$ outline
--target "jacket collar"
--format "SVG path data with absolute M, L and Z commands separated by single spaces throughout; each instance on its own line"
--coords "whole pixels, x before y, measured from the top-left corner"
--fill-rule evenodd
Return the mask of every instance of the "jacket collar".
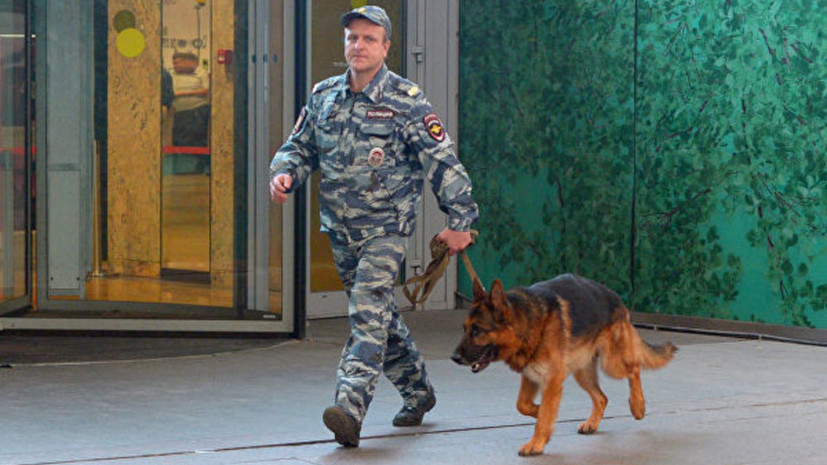
M 375 104 L 379 103 L 382 99 L 385 86 L 389 78 L 389 72 L 385 63 L 383 65 L 368 85 L 360 92 Z M 342 75 L 339 85 L 339 91 L 343 97 L 346 92 L 350 90 L 348 85 L 349 79 L 349 70 Z

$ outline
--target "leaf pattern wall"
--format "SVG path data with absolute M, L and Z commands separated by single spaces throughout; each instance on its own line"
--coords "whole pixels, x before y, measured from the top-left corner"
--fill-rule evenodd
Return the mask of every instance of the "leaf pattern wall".
M 826 13 L 809 1 L 726 0 L 719 2 L 646 0 L 632 1 L 525 1 L 463 0 L 461 12 L 460 155 L 470 171 L 482 216 L 478 226 L 483 235 L 470 253 L 484 281 L 500 277 L 507 286 L 523 285 L 571 270 L 595 278 L 617 290 L 635 310 L 827 328 L 827 159 L 824 144 L 827 104 L 827 63 L 824 58 Z M 461 272 L 461 291 L 470 295 L 470 284 Z

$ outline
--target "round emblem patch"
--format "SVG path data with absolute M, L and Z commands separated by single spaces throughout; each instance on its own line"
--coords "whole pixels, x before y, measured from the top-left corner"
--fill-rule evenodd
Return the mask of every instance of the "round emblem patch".
M 445 138 L 445 132 L 443 128 L 442 124 L 438 117 L 435 113 L 430 113 L 424 117 L 424 123 L 428 132 L 432 138 L 441 143 Z
M 372 149 L 369 154 L 368 159 L 368 163 L 370 166 L 375 168 L 381 166 L 384 160 L 385 154 L 383 149 L 378 147 Z
M 295 135 L 301 132 L 304 121 L 307 115 L 307 112 L 306 107 L 303 107 L 295 123 L 294 127 L 292 131 L 292 135 Z

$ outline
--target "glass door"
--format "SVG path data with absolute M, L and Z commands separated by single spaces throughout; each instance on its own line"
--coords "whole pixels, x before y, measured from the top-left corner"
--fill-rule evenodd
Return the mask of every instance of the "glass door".
M 165 0 L 152 3 L 123 0 L 97 0 L 95 10 L 95 158 L 93 162 L 92 269 L 85 277 L 85 290 L 79 294 L 84 300 L 155 303 L 224 308 L 234 307 L 235 188 L 234 100 L 236 84 L 227 52 L 235 47 L 234 1 L 228 0 Z M 188 315 L 197 318 L 222 318 L 222 312 L 190 310 Z M 137 309 L 130 316 L 153 316 Z
M 295 2 L 283 0 L 60 0 L 0 1 L 0 315 L 29 307 L 27 311 L 3 319 L 8 328 L 92 329 L 245 332 L 290 332 L 294 330 L 293 293 L 294 234 L 294 205 L 271 206 L 267 187 L 270 156 L 291 129 L 294 108 Z M 34 139 L 38 147 L 38 197 L 34 203 Z M 31 251 L 35 216 L 37 261 Z M 32 133 L 35 113 L 41 122 L 36 139 Z M 36 54 L 32 42 L 35 35 L 40 38 Z M 36 99 L 33 69 L 37 62 Z
M 54 232 L 43 245 L 45 260 L 39 311 L 46 316 L 66 316 L 71 310 L 95 318 L 221 320 L 245 318 L 249 300 L 243 283 L 250 279 L 246 266 L 247 220 L 240 208 L 247 205 L 249 195 L 246 104 L 248 81 L 245 52 L 236 57 L 235 47 L 247 47 L 247 4 L 233 0 L 68 0 L 59 2 L 43 2 L 42 26 L 54 40 L 45 47 L 48 117 L 48 200 L 44 206 L 48 230 Z M 68 134 L 74 139 L 62 145 Z
M 13 0 L 0 3 L 0 315 L 31 305 L 31 263 L 30 256 L 32 227 L 31 208 L 34 192 L 32 177 L 32 152 L 30 132 L 32 127 L 31 94 L 31 52 L 33 40 L 28 27 L 29 8 L 28 0 Z
M 308 225 L 309 263 L 309 278 L 308 317 L 313 318 L 347 315 L 347 299 L 334 264 L 331 248 L 327 236 L 320 232 L 320 218 L 318 198 L 320 176 L 318 172 L 313 175 L 308 183 L 310 202 Z M 311 21 L 310 32 L 311 38 L 310 73 L 312 84 L 347 71 L 343 44 L 344 32 L 340 22 L 341 15 L 350 10 L 369 3 L 361 0 L 312 0 L 310 17 Z M 404 41 L 406 30 L 403 11 L 405 2 L 401 0 L 384 0 L 369 2 L 385 9 L 393 25 L 393 36 L 386 63 L 389 69 L 404 76 Z
M 211 71 L 215 66 L 211 57 L 212 2 L 202 1 L 163 2 L 161 14 L 162 45 L 161 62 L 161 135 L 162 143 L 161 194 L 161 274 L 165 279 L 193 283 L 210 283 L 211 231 L 210 225 L 211 185 L 211 144 L 210 137 L 211 115 Z

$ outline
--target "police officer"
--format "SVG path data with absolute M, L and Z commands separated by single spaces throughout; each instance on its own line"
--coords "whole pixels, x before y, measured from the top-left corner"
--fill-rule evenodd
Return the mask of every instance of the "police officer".
M 321 229 L 329 236 L 338 273 L 348 294 L 351 334 L 341 354 L 333 406 L 324 410 L 323 421 L 341 445 L 357 448 L 362 423 L 382 371 L 403 397 L 403 406 L 392 422 L 396 426 L 417 426 L 436 401 L 423 360 L 395 304 L 394 287 L 406 250 L 407 238 L 411 236 L 425 178 L 431 185 L 441 208 L 448 216 L 448 227 L 438 235 L 454 255 L 471 243 L 469 228 L 479 215 L 472 197 L 470 179 L 454 152 L 452 142 L 422 91 L 413 83 L 388 70 L 384 62 L 390 46 L 391 23 L 384 9 L 365 5 L 341 16 L 345 37 L 345 57 L 349 65 L 346 73 L 317 83 L 285 144 L 276 152 L 270 167 L 272 201 L 280 203 L 316 169 L 321 170 Z

